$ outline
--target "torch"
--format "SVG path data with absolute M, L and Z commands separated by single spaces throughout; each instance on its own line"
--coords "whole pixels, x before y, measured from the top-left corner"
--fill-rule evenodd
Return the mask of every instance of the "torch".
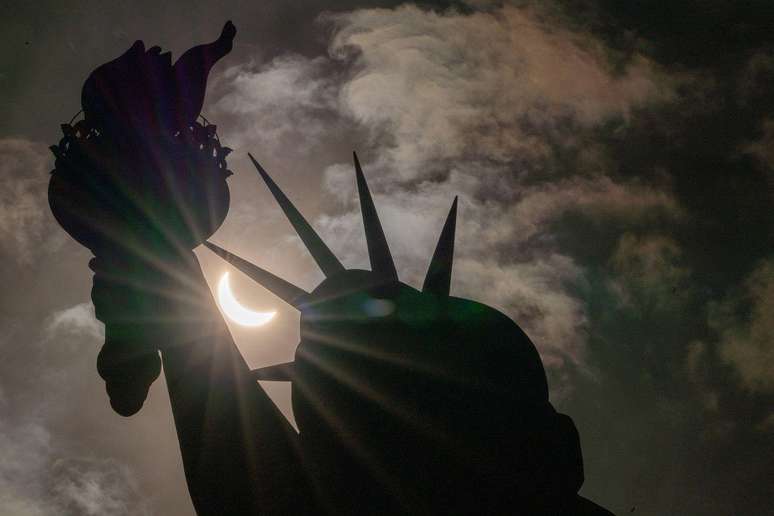
M 172 65 L 170 52 L 162 53 L 160 47 L 145 48 L 141 40 L 133 44 L 124 54 L 92 71 L 82 88 L 82 120 L 62 125 L 63 138 L 51 148 L 56 160 L 49 184 L 49 203 L 56 220 L 77 241 L 95 254 L 89 265 L 95 273 L 92 294 L 97 317 L 105 323 L 105 342 L 99 354 L 97 366 L 115 411 L 126 416 L 136 413 L 143 404 L 150 386 L 160 373 L 160 353 L 166 320 L 174 314 L 169 310 L 185 293 L 185 271 L 193 259 L 192 249 L 211 236 L 225 219 L 229 204 L 227 156 L 231 149 L 220 145 L 215 126 L 200 117 L 208 74 L 215 63 L 229 52 L 237 29 L 228 21 L 216 41 L 190 48 Z

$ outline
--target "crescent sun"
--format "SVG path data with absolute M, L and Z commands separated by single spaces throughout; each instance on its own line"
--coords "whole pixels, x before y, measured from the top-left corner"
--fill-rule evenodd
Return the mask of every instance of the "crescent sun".
M 231 290 L 229 282 L 229 272 L 226 272 L 221 278 L 218 285 L 218 299 L 222 310 L 233 321 L 241 325 L 254 327 L 263 325 L 270 321 L 276 315 L 276 311 L 266 312 L 259 312 L 253 311 L 241 305 L 234 296 Z

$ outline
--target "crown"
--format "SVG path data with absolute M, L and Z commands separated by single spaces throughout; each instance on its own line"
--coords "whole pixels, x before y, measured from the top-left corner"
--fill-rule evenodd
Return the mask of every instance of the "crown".
M 382 283 L 399 282 L 397 271 L 369 189 L 357 155 L 353 152 L 355 171 L 360 204 L 372 274 Z M 339 260 L 259 163 L 248 153 L 250 159 L 275 199 L 326 278 L 334 277 L 346 270 Z M 457 206 L 457 197 L 455 197 L 445 222 L 423 283 L 422 292 L 432 294 L 440 298 L 449 297 L 453 261 Z M 310 293 L 258 266 L 206 240 L 203 244 L 233 266 L 295 308 L 300 309 L 309 298 Z

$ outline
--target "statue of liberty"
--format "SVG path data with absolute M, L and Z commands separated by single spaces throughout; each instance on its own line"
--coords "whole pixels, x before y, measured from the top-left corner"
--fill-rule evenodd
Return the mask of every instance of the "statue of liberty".
M 546 375 L 538 353 L 527 335 L 508 317 L 489 306 L 450 295 L 457 203 L 453 200 L 420 291 L 400 281 L 357 155 L 353 165 L 372 270 L 346 269 L 276 183 L 251 155 L 252 163 L 326 278 L 310 293 L 207 241 L 225 219 L 229 205 L 227 147 L 220 145 L 215 126 L 200 118 L 208 74 L 217 61 L 230 52 L 237 29 L 228 21 L 216 41 L 189 49 L 172 65 L 170 54 L 137 41 L 126 53 L 92 71 L 82 89 L 83 120 L 63 126 L 62 142 L 51 148 L 56 158 L 49 188 L 49 202 L 56 219 L 69 234 L 95 254 L 89 265 L 94 272 L 92 295 L 97 317 L 105 323 L 105 342 L 96 364 L 115 412 L 128 417 L 141 409 L 149 388 L 163 369 L 190 495 L 199 515 L 428 514 L 610 515 L 608 511 L 578 495 L 584 477 L 579 435 L 571 418 L 556 411 L 549 401 Z M 224 323 L 192 249 L 202 244 L 301 312 L 301 339 L 292 362 L 250 371 Z M 257 380 L 291 381 L 296 432 L 261 388 Z

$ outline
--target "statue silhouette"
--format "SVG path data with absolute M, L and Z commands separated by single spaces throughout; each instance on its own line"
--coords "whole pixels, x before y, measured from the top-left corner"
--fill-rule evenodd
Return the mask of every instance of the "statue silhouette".
M 83 88 L 84 121 L 64 127 L 48 192 L 51 209 L 63 228 L 96 255 L 90 264 L 95 273 L 92 294 L 97 316 L 106 325 L 106 340 L 97 363 L 115 411 L 125 416 L 138 412 L 163 365 L 190 495 L 199 515 L 306 514 L 435 514 L 610 515 L 608 511 L 576 494 L 584 481 L 579 435 L 570 417 L 557 413 L 549 402 L 546 376 L 539 355 L 526 334 L 505 315 L 483 304 L 450 296 L 457 200 L 453 202 L 420 291 L 400 282 L 357 155 L 354 168 L 372 270 L 347 270 L 255 159 L 253 164 L 327 279 L 309 293 L 206 240 L 224 220 L 229 203 L 225 157 L 230 150 L 220 145 L 212 125 L 197 123 L 210 67 L 229 50 L 236 31 L 229 21 L 217 41 L 188 50 L 175 65 L 156 46 L 145 52 L 140 41 L 118 59 L 96 69 Z M 293 362 L 250 371 L 217 310 L 192 249 L 201 243 L 301 312 L 301 339 Z M 292 381 L 292 402 L 299 433 L 292 428 L 258 384 L 257 380 Z

